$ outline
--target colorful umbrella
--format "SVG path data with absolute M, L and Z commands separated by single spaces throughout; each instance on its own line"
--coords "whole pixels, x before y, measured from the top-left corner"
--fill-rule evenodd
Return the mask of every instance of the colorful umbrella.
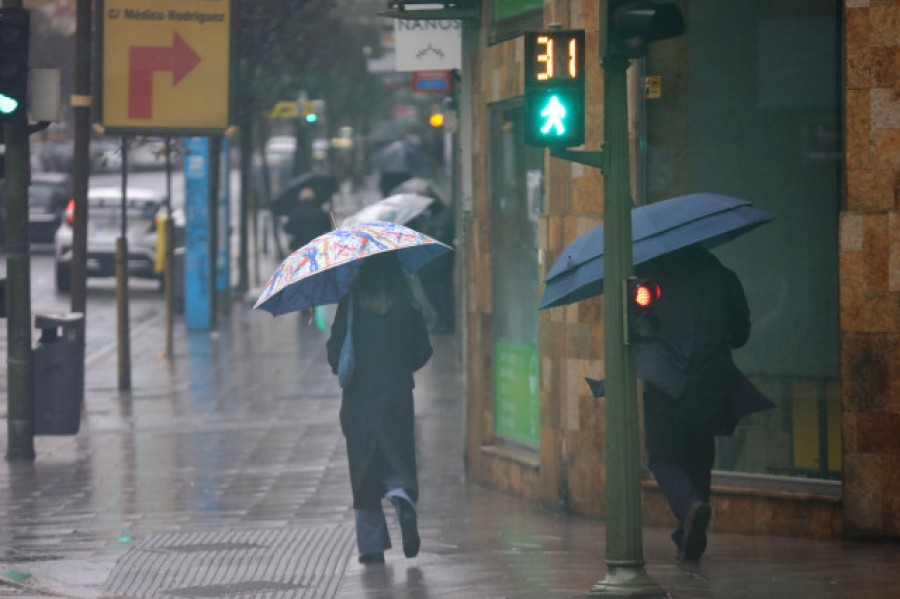
M 362 259 L 384 252 L 395 251 L 402 266 L 407 273 L 412 273 L 437 256 L 452 248 L 417 231 L 392 222 L 370 222 L 341 228 L 319 236 L 289 255 L 275 271 L 253 308 L 267 310 L 275 316 L 320 305 L 336 303 L 347 293 L 356 276 Z

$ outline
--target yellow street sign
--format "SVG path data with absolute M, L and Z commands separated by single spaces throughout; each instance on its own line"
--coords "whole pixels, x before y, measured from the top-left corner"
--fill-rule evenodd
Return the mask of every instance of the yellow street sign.
M 270 118 L 299 118 L 298 102 L 282 101 L 277 103 L 267 115 Z
M 231 0 L 102 0 L 102 21 L 101 126 L 112 131 L 197 130 L 224 130 L 229 124 Z

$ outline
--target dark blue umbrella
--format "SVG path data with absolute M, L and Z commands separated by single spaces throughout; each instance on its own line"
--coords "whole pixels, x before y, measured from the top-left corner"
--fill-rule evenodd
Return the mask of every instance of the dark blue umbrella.
M 313 189 L 316 195 L 316 200 L 321 204 L 331 200 L 334 193 L 338 191 L 337 180 L 333 175 L 315 172 L 308 172 L 291 179 L 274 199 L 272 209 L 276 214 L 287 215 L 298 201 L 299 192 L 306 187 Z
M 637 265 L 673 251 L 699 243 L 710 249 L 737 237 L 773 219 L 771 214 L 754 206 L 749 201 L 715 194 L 692 194 L 632 208 L 633 265 Z M 572 303 L 603 293 L 604 262 L 603 257 L 603 224 L 577 237 L 567 246 L 544 279 L 546 286 L 538 309 L 543 309 Z

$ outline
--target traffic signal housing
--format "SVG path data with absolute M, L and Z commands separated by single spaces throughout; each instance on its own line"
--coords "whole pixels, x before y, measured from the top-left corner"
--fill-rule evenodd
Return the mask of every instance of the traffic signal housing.
M 28 10 L 20 8 L 0 8 L 0 120 L 23 119 L 27 109 L 28 79 L 28 58 L 30 15 Z
M 302 109 L 304 120 L 308 123 L 312 124 L 318 122 L 319 116 L 325 104 L 320 100 L 308 100 L 302 102 Z
M 655 308 L 661 296 L 661 291 L 659 286 L 655 281 L 631 277 L 627 280 L 626 291 L 627 331 L 626 342 L 636 342 L 648 340 L 653 338 L 659 326 L 658 318 L 655 312 Z
M 680 9 L 672 3 L 664 2 L 651 2 L 628 0 L 609 0 L 607 20 L 608 55 L 632 58 L 638 58 L 646 55 L 648 43 L 679 36 L 684 33 L 684 20 Z
M 525 143 L 532 146 L 565 148 L 583 144 L 585 137 L 585 121 L 584 30 L 567 30 L 555 29 L 526 32 L 524 36 L 525 60 Z

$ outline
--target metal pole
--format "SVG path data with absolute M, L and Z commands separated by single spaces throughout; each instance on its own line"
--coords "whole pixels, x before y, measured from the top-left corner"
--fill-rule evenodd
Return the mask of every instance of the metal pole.
M 239 231 L 238 279 L 237 291 L 243 295 L 249 288 L 249 251 L 248 228 L 248 211 L 252 173 L 251 154 L 252 150 L 251 137 L 251 100 L 248 86 L 251 67 L 246 57 L 235 62 L 232 67 L 236 72 L 235 78 L 238 82 L 238 109 L 240 144 L 240 188 L 238 225 Z M 249 16 L 251 4 L 248 0 L 239 0 L 236 4 L 238 19 Z M 238 36 L 232 36 L 234 56 L 241 56 L 241 47 L 237 44 Z
M 130 340 L 128 300 L 128 254 L 127 231 L 127 190 L 128 168 L 128 138 L 124 135 L 121 140 L 122 169 L 121 186 L 121 230 L 116 246 L 116 277 L 117 281 L 116 290 L 117 308 L 118 358 L 118 389 L 123 390 L 131 390 Z
M 174 224 L 172 218 L 172 206 L 171 201 L 172 183 L 171 138 L 166 136 L 165 141 L 166 163 L 166 194 L 165 199 L 167 217 L 165 223 L 165 248 L 164 281 L 166 312 L 166 343 L 165 352 L 168 359 L 172 360 L 174 356 L 173 338 L 174 320 L 174 297 L 173 288 L 174 278 L 173 274 L 174 248 Z
M 210 283 L 209 292 L 210 330 L 215 331 L 217 327 L 218 294 L 218 211 L 221 165 L 222 138 L 218 135 L 214 135 L 209 138 L 208 149 L 209 154 L 208 159 L 208 213 L 209 279 Z
M 77 0 L 76 6 L 75 59 L 75 92 L 71 99 L 74 125 L 73 168 L 73 196 L 74 200 L 73 245 L 70 275 L 70 311 L 86 314 L 86 264 L 87 242 L 87 217 L 88 213 L 87 198 L 89 175 L 90 111 L 91 105 L 90 75 L 91 45 L 91 0 Z
M 642 533 L 639 432 L 634 352 L 626 342 L 626 278 L 632 274 L 631 198 L 628 141 L 627 71 L 628 58 L 608 56 L 606 20 L 608 0 L 601 0 L 601 52 L 603 56 L 604 88 L 604 134 L 607 169 L 604 173 L 604 297 L 603 304 L 606 399 L 605 451 L 607 508 L 606 517 L 606 576 L 592 588 L 590 597 L 666 597 L 665 590 L 648 576 L 644 567 Z
M 30 267 L 30 250 L 28 236 L 28 188 L 30 176 L 28 143 L 25 112 L 20 110 L 17 116 L 3 125 L 5 147 L 6 237 L 7 271 L 6 294 L 7 320 L 8 434 L 7 459 L 31 459 L 35 458 L 34 443 L 34 397 L 32 375 Z M 22 0 L 4 0 L 3 7 L 21 8 Z
M 251 163 L 252 147 L 251 117 L 250 111 L 243 105 L 240 109 L 240 179 L 239 216 L 239 250 L 237 291 L 242 294 L 247 292 L 249 288 L 249 255 L 248 224 L 250 189 L 252 182 L 252 167 Z

